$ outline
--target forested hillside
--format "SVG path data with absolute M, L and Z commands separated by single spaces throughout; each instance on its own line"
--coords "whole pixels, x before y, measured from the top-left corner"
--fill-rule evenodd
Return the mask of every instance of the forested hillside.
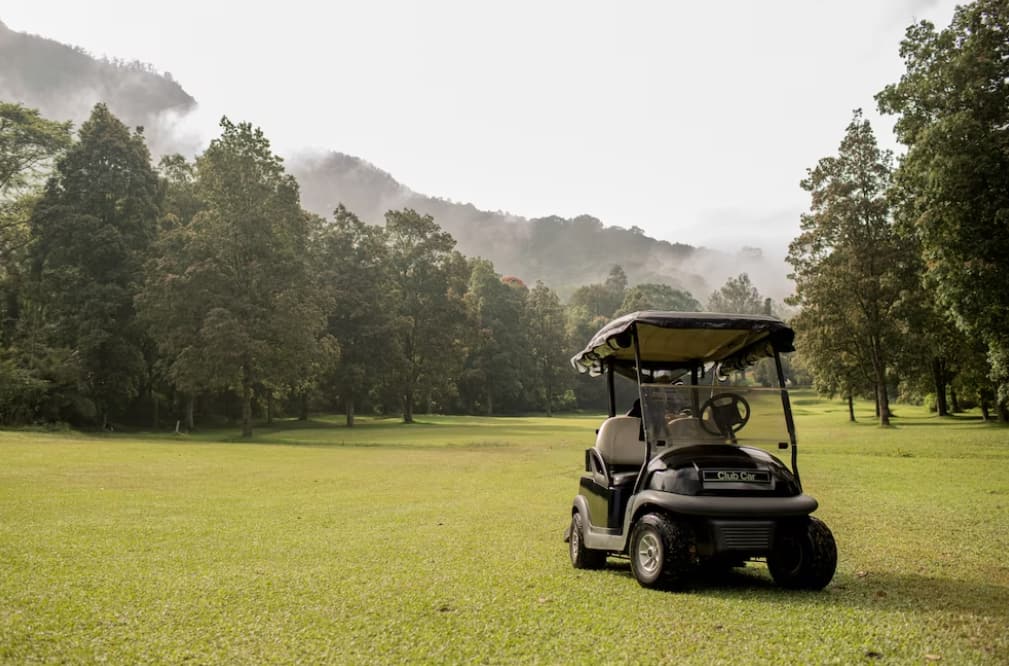
M 483 211 L 470 204 L 417 194 L 377 167 L 361 159 L 336 152 L 293 159 L 291 169 L 301 185 L 304 206 L 319 215 L 328 216 L 340 202 L 368 222 L 380 223 L 386 210 L 408 207 L 429 215 L 456 238 L 461 253 L 487 258 L 500 270 L 529 282 L 542 280 L 567 297 L 580 285 L 603 280 L 612 265 L 619 264 L 633 282 L 661 282 L 703 297 L 727 279 L 742 272 L 764 276 L 778 274 L 760 287 L 776 297 L 784 297 L 784 268 L 772 269 L 760 250 L 752 248 L 733 254 L 654 239 L 639 229 L 609 226 L 588 214 L 569 219 L 554 216 L 530 219 L 499 211 Z
M 300 182 L 304 208 L 328 218 L 340 203 L 369 223 L 383 223 L 385 211 L 407 207 L 431 216 L 456 239 L 461 253 L 490 259 L 502 273 L 516 275 L 529 282 L 544 281 L 566 297 L 582 284 L 603 280 L 612 264 L 620 264 L 632 281 L 661 282 L 702 295 L 741 272 L 767 277 L 761 287 L 779 299 L 787 295 L 782 265 L 771 267 L 758 250 L 732 254 L 649 238 L 641 230 L 610 226 L 588 214 L 571 219 L 550 216 L 530 220 L 503 212 L 482 211 L 474 205 L 416 193 L 379 168 L 362 159 L 335 151 L 290 159 L 290 171 Z M 96 102 L 102 102 L 129 127 L 144 126 L 147 143 L 155 157 L 171 152 L 192 150 L 188 138 L 183 144 L 172 135 L 171 115 L 187 113 L 197 102 L 175 81 L 143 63 L 96 59 L 83 50 L 37 36 L 11 31 L 0 22 L 0 100 L 16 101 L 39 110 L 46 118 L 83 122 Z
M 95 103 L 103 102 L 130 127 L 144 126 L 148 141 L 163 150 L 171 147 L 170 127 L 162 127 L 165 114 L 183 114 L 195 108 L 196 100 L 168 75 L 158 73 L 149 65 L 135 61 L 97 59 L 82 49 L 64 44 L 39 36 L 12 31 L 0 20 L 0 99 L 20 102 L 41 111 L 46 117 L 79 123 L 86 119 Z

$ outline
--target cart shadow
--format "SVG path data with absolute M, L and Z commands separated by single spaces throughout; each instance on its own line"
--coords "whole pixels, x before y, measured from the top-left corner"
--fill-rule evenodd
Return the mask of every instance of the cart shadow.
M 905 611 L 936 610 L 954 614 L 969 614 L 1009 621 L 1009 586 L 973 582 L 911 573 L 875 572 L 854 574 L 839 572 L 824 590 L 813 592 L 782 589 L 774 583 L 762 564 L 750 564 L 746 567 L 717 573 L 707 573 L 692 580 L 685 593 L 758 602 L 779 603 L 787 599 L 788 603 L 818 608 L 845 606 L 862 609 Z M 634 581 L 629 564 L 624 561 L 610 561 L 605 572 Z

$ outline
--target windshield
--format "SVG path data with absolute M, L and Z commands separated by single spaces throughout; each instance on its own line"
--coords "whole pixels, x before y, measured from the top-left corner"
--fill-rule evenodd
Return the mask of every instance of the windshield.
M 782 391 L 777 388 L 719 385 L 700 386 L 657 384 L 641 384 L 643 427 L 649 442 L 659 450 L 689 445 L 726 443 L 755 446 L 769 450 L 778 448 L 781 443 L 791 443 L 782 400 Z

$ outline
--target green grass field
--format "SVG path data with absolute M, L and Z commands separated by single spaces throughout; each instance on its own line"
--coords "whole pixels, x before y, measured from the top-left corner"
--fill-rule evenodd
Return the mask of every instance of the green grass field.
M 641 589 L 621 559 L 600 573 L 573 570 L 562 539 L 586 447 L 591 445 L 598 417 L 506 418 L 421 417 L 422 425 L 370 420 L 349 431 L 337 419 L 259 429 L 253 442 L 239 442 L 231 430 L 189 436 L 0 432 L 0 661 L 8 663 L 444 663 L 924 663 L 981 664 L 1009 661 L 1009 429 L 971 419 L 929 417 L 918 408 L 899 406 L 895 428 L 879 429 L 863 411 L 860 424 L 847 424 L 845 407 L 800 394 L 795 401 L 804 486 L 822 505 L 817 514 L 833 529 L 839 548 L 838 574 L 823 593 L 797 593 L 776 589 L 762 565 L 753 564 L 719 584 L 703 584 L 684 594 Z

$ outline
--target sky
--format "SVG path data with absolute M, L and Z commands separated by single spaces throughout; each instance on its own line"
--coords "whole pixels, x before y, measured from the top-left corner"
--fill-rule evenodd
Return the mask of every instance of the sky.
M 93 54 L 146 62 L 171 75 L 199 102 L 199 110 L 179 128 L 204 144 L 216 134 L 220 116 L 261 126 L 277 152 L 290 157 L 303 150 L 334 150 L 365 158 L 417 192 L 529 217 L 593 215 L 608 225 L 637 226 L 655 238 L 733 251 L 748 245 L 782 256 L 810 202 L 798 183 L 818 159 L 834 154 L 855 108 L 864 108 L 883 146 L 898 149 L 891 136 L 893 118 L 877 116 L 873 95 L 902 74 L 899 44 L 907 26 L 921 19 L 948 26 L 956 3 L 949 0 L 628 1 L 335 0 L 287 0 L 281 3 L 176 0 L 170 3 L 139 0 L 5 2 L 0 18 L 9 28 L 80 46 Z

